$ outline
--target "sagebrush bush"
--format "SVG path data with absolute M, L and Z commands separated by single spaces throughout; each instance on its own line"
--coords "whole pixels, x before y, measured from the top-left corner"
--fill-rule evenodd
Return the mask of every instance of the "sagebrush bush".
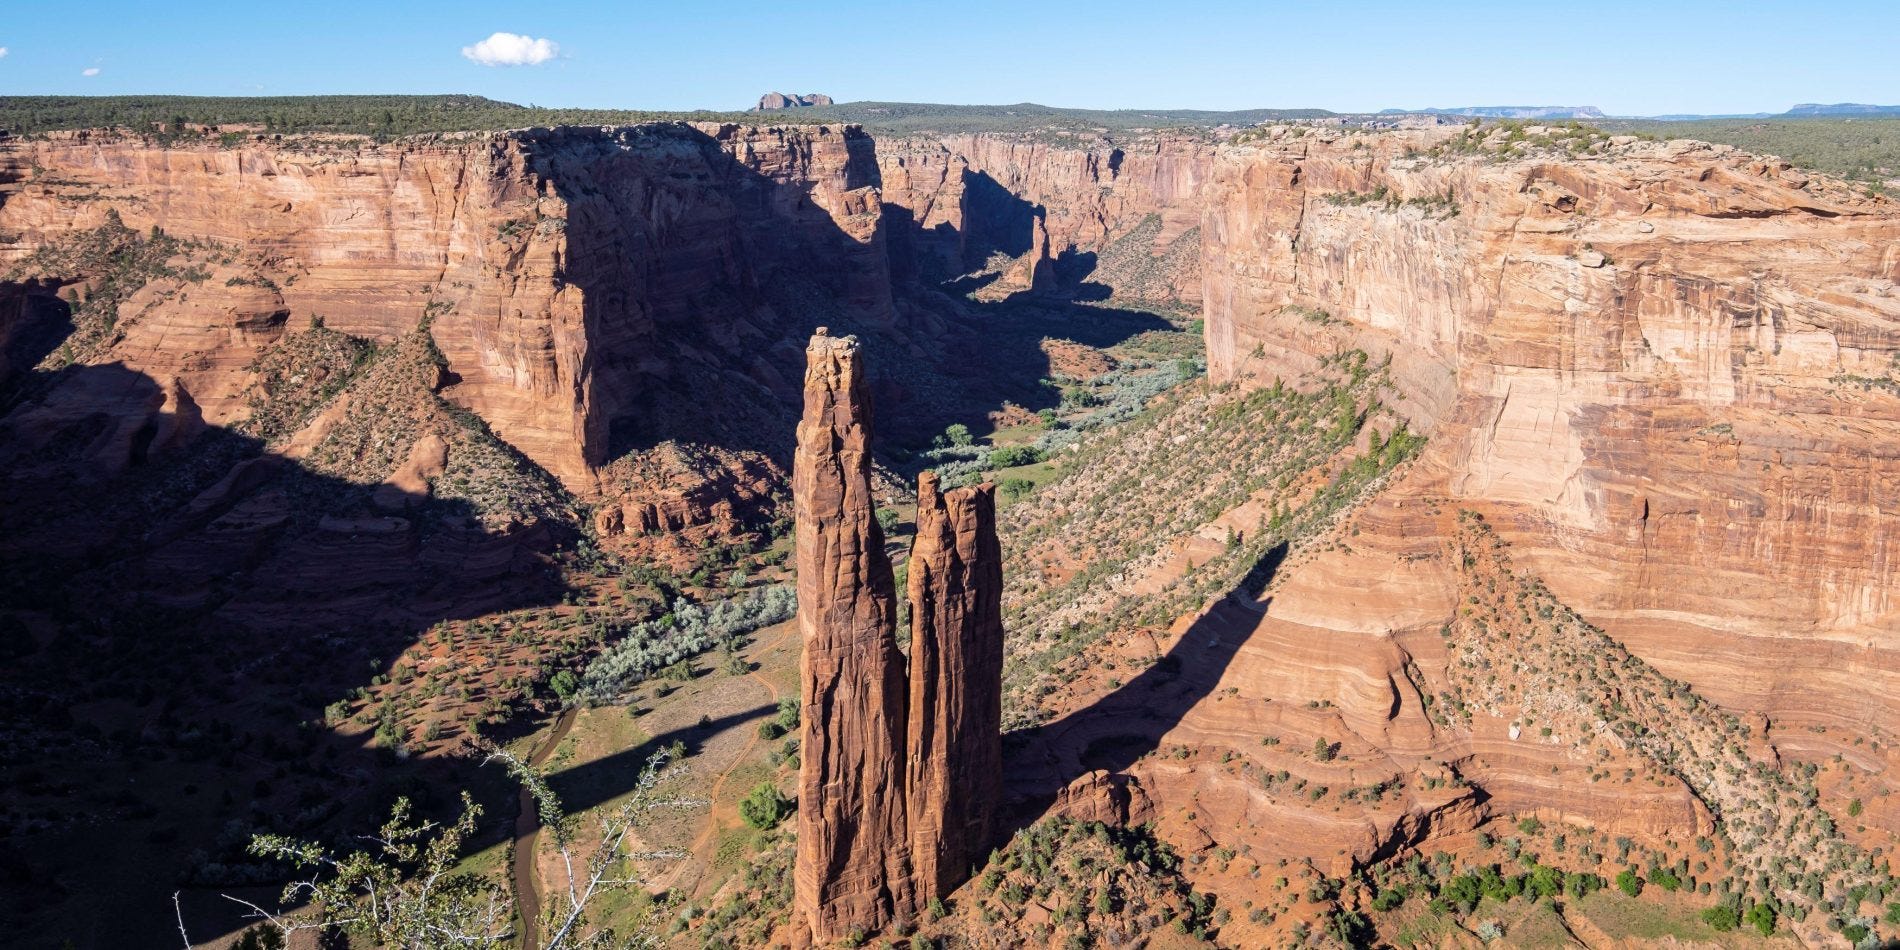
M 796 589 L 786 584 L 757 589 L 734 598 L 707 605 L 695 604 L 683 598 L 676 599 L 670 614 L 632 626 L 625 636 L 590 663 L 581 677 L 579 698 L 592 705 L 609 704 L 637 684 L 660 671 L 759 628 L 789 619 L 797 613 Z

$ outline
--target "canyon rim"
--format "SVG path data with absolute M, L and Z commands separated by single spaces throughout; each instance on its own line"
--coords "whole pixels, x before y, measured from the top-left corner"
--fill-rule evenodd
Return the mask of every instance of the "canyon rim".
M 0 97 L 0 834 L 0 926 L 25 947 L 597 946 L 738 947 L 1880 947 L 1900 938 L 1900 550 L 1900 118 L 1852 103 L 1741 117 L 1622 119 L 1593 107 L 1524 106 L 1354 113 L 947 106 L 749 91 L 733 112 L 648 114 L 522 106 L 476 96 Z M 580 47 L 502 33 L 462 51 L 469 68 L 536 68 Z

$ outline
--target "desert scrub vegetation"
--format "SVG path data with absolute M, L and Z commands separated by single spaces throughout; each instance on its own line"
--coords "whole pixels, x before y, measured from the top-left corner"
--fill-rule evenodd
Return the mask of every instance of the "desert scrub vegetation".
M 308 465 L 317 471 L 361 484 L 380 482 L 405 460 L 410 447 L 436 423 L 445 411 L 436 393 L 443 362 L 425 328 L 417 328 L 389 345 L 377 349 L 341 396 L 348 401 L 341 414 L 310 453 Z
M 1850 117 L 1777 118 L 1738 120 L 1704 120 L 1673 122 L 1641 121 L 1614 121 L 1605 123 L 1610 129 L 1663 138 L 1688 138 L 1734 146 L 1752 153 L 1775 155 L 1801 166 L 1844 178 L 1875 184 L 1900 177 L 1900 117 L 1856 116 Z
M 1666 677 L 1556 599 L 1537 577 L 1513 570 L 1506 543 L 1475 512 L 1463 511 L 1448 555 L 1460 569 L 1459 614 L 1442 632 L 1449 650 L 1451 690 L 1433 703 L 1440 724 L 1468 723 L 1473 709 L 1516 722 L 1534 718 L 1547 742 L 1569 743 L 1577 753 L 1606 763 L 1619 754 L 1633 754 L 1688 786 L 1717 819 L 1717 839 L 1734 860 L 1707 875 L 1716 879 L 1708 891 L 1744 916 L 1750 903 L 1766 905 L 1775 917 L 1801 922 L 1818 914 L 1846 927 L 1899 888 L 1884 860 L 1849 843 L 1821 808 L 1812 765 L 1781 766 L 1748 751 L 1758 737 L 1737 717 L 1705 701 L 1686 684 Z M 1636 877 L 1670 891 L 1681 885 L 1685 871 L 1666 868 Z M 1617 774 L 1624 783 L 1638 776 L 1628 769 Z
M 1496 162 L 1538 155 L 1560 155 L 1567 158 L 1601 151 L 1610 145 L 1610 134 L 1599 128 L 1572 120 L 1555 121 L 1504 120 L 1488 123 L 1474 120 L 1456 135 L 1425 150 L 1407 152 L 1406 157 L 1443 158 L 1457 156 L 1480 156 Z
M 1442 194 L 1432 194 L 1404 197 L 1383 183 L 1368 192 L 1346 191 L 1329 193 L 1322 198 L 1327 204 L 1337 207 L 1355 207 L 1370 206 L 1389 212 L 1410 209 L 1418 210 L 1428 218 L 1455 218 L 1461 210 L 1454 193 L 1449 188 Z
M 356 847 L 345 851 L 320 842 L 270 834 L 256 835 L 250 845 L 251 854 L 280 864 L 291 873 L 274 910 L 241 898 L 231 897 L 263 920 L 262 931 L 289 940 L 300 934 L 343 937 L 371 946 L 417 950 L 450 946 L 494 950 L 516 945 L 520 925 L 534 928 L 546 950 L 652 946 L 656 937 L 643 927 L 629 934 L 600 924 L 591 912 L 610 894 L 640 887 L 645 864 L 679 857 L 678 852 L 634 850 L 655 813 L 703 807 L 706 801 L 677 794 L 683 772 L 673 764 L 674 754 L 665 749 L 650 758 L 623 799 L 597 816 L 583 846 L 581 820 L 567 813 L 539 770 L 492 746 L 486 761 L 501 764 L 532 800 L 565 870 L 565 880 L 548 890 L 540 919 L 519 922 L 508 884 L 498 873 L 458 870 L 467 843 L 478 831 L 482 810 L 464 791 L 460 818 L 445 824 L 415 818 L 408 798 L 398 798 L 378 833 L 360 838 Z M 179 931 L 189 944 L 180 913 Z
M 264 349 L 247 369 L 257 378 L 245 401 L 250 415 L 236 427 L 269 443 L 277 443 L 304 427 L 348 385 L 354 376 L 374 358 L 375 346 L 371 341 L 325 328 L 318 319 L 308 331 L 288 334 Z
M 310 452 L 304 463 L 312 471 L 362 486 L 382 482 L 402 464 L 418 441 L 431 434 L 441 437 L 448 449 L 443 472 L 431 485 L 431 495 L 440 502 L 462 502 L 478 515 L 500 518 L 531 516 L 564 520 L 571 519 L 571 499 L 552 477 L 493 435 L 478 415 L 447 403 L 436 393 L 445 363 L 430 335 L 426 322 L 386 346 L 339 342 L 331 331 L 318 328 L 286 339 L 287 352 L 315 356 L 327 370 L 343 377 L 340 386 L 321 402 L 287 377 L 271 389 L 272 375 L 264 374 L 251 400 L 256 435 L 277 431 L 313 416 L 328 403 L 342 402 L 331 425 Z M 276 370 L 295 377 L 306 364 L 294 363 Z M 277 367 L 269 350 L 259 364 L 268 370 Z M 352 361 L 347 369 L 333 367 L 347 357 Z
M 1038 462 L 1085 441 L 1090 433 L 1106 430 L 1136 417 L 1153 399 L 1205 373 L 1204 360 L 1186 356 L 1173 359 L 1128 359 L 1117 368 L 1087 381 L 1068 380 L 1063 412 L 1049 415 L 1045 429 L 1029 444 L 998 449 L 946 439 L 946 443 L 918 455 L 923 465 L 936 471 L 948 488 L 973 482 L 987 472 Z
M 482 418 L 468 410 L 437 401 L 447 417 L 449 452 L 443 473 L 432 485 L 432 494 L 437 500 L 465 502 L 477 514 L 502 519 L 528 515 L 559 520 L 571 519 L 572 505 L 569 495 L 556 479 L 493 433 Z
M 1086 281 L 1111 287 L 1115 296 L 1126 301 L 1144 301 L 1169 302 L 1178 296 L 1176 286 L 1198 270 L 1199 228 L 1191 228 L 1175 237 L 1163 253 L 1156 255 L 1154 249 L 1162 233 L 1163 222 L 1159 213 L 1148 215 L 1132 229 L 1112 241 L 1098 253 L 1094 269 L 1087 276 Z
M 201 127 L 257 127 L 278 135 L 304 132 L 365 135 L 381 140 L 414 134 L 501 130 L 562 125 L 597 126 L 663 121 L 711 121 L 774 126 L 853 122 L 880 133 L 943 132 L 1014 132 L 1033 140 L 1088 146 L 1101 143 L 1100 130 L 1204 129 L 1223 124 L 1245 125 L 1267 120 L 1324 116 L 1324 110 L 1245 110 L 1231 113 L 1190 110 L 1081 110 L 1036 105 L 970 106 L 917 103 L 861 102 L 795 110 L 674 112 L 534 107 L 465 94 L 448 95 L 346 95 L 227 97 L 168 96 L 0 96 L 0 126 L 28 136 L 69 129 L 125 129 L 168 143 L 204 143 L 229 147 L 244 140 L 234 129 Z
M 962 898 L 970 906 L 950 908 L 937 901 L 927 910 L 921 932 L 946 938 L 950 945 L 1007 946 L 1033 942 L 1039 945 L 1077 947 L 1143 945 L 1145 935 L 1181 935 L 1204 941 L 1214 940 L 1225 915 L 1212 894 L 1196 892 L 1182 876 L 1183 859 L 1144 826 L 1130 828 L 1054 816 L 1017 833 L 1006 846 L 994 851 Z
M 670 613 L 635 625 L 588 664 L 580 679 L 578 698 L 592 706 L 613 703 L 635 685 L 664 670 L 675 667 L 716 646 L 732 646 L 738 638 L 759 628 L 790 619 L 797 611 L 796 590 L 787 584 L 754 589 L 737 597 L 702 606 L 682 598 L 676 599 Z
M 214 245 L 177 239 L 155 227 L 145 234 L 125 226 L 116 208 L 108 210 L 100 227 L 74 233 L 41 245 L 0 276 L 0 281 L 12 282 L 36 279 L 88 282 L 65 290 L 64 298 L 70 306 L 73 332 L 36 367 L 45 372 L 91 360 L 106 351 L 117 339 L 122 307 L 136 292 L 159 279 L 200 284 L 210 276 L 204 265 L 214 259 L 226 257 L 230 252 Z
M 1005 513 L 1006 609 L 1012 660 L 1005 672 L 1006 716 L 1014 726 L 1037 722 L 1036 700 L 1067 679 L 1057 671 L 1110 633 L 1145 626 L 1160 627 L 1218 597 L 1260 582 L 1255 569 L 1279 544 L 1302 545 L 1329 533 L 1341 514 L 1375 491 L 1389 473 L 1416 454 L 1424 442 L 1380 401 L 1389 384 L 1385 369 L 1357 350 L 1330 357 L 1311 378 L 1245 391 L 1235 387 L 1185 386 L 1128 422 L 1077 446 L 1060 477 Z M 1218 523 L 1224 540 L 1218 551 L 1188 558 L 1185 572 L 1168 574 L 1182 544 Z
M 231 148 L 249 138 L 220 127 L 237 126 L 278 134 L 317 133 L 364 135 L 380 141 L 414 134 L 512 129 L 566 125 L 597 126 L 694 119 L 755 124 L 804 124 L 804 118 L 795 112 L 662 112 L 635 110 L 544 109 L 468 95 L 325 95 L 261 97 L 123 96 L 12 96 L 0 98 L 0 125 L 30 137 L 48 131 L 74 129 L 120 129 L 165 145 L 207 145 Z
M 1538 905 L 1561 909 L 1568 918 L 1602 921 L 1599 915 L 1625 917 L 1624 898 L 1642 901 L 1682 939 L 1709 938 L 1712 934 L 1695 932 L 1696 920 L 1718 934 L 1743 925 L 1765 937 L 1776 933 L 1779 925 L 1775 907 L 1721 887 L 1728 854 L 1708 836 L 1650 848 L 1587 826 L 1543 822 L 1530 817 L 1505 830 L 1522 832 L 1502 839 L 1480 832 L 1476 852 L 1415 852 L 1354 871 L 1337 889 L 1366 898 L 1356 901 L 1398 946 L 1436 946 L 1431 937 L 1455 926 L 1474 932 L 1490 922 L 1512 937 L 1504 921 L 1532 926 L 1514 935 L 1534 945 Z
M 759 832 L 754 842 L 756 850 L 742 872 L 720 887 L 704 907 L 688 902 L 677 909 L 669 932 L 678 935 L 692 928 L 699 941 L 697 946 L 722 950 L 739 947 L 767 946 L 773 933 L 789 916 L 794 896 L 793 862 L 795 840 L 789 828 L 782 827 Z

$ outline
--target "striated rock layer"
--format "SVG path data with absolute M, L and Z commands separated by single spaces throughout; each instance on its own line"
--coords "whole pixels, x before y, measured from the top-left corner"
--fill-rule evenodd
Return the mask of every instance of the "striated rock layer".
M 823 943 L 881 930 L 914 909 L 901 751 L 906 741 L 906 673 L 895 638 L 895 587 L 871 493 L 870 406 L 856 339 L 829 337 L 822 327 L 809 346 L 805 413 L 800 425 L 793 473 L 800 630 L 804 645 L 801 672 L 803 715 L 795 888 L 796 906 L 811 939 Z
M 1579 156 L 1467 154 L 1440 148 L 1443 133 L 1297 136 L 1286 131 L 1222 152 L 1206 194 L 1204 279 L 1210 375 L 1255 386 L 1297 375 L 1343 347 L 1390 357 L 1406 413 L 1433 438 L 1422 463 L 1367 518 L 1352 551 L 1324 555 L 1279 593 L 1267 623 L 1370 635 L 1435 627 L 1441 615 L 1412 616 L 1456 586 L 1420 543 L 1443 533 L 1419 497 L 1481 510 L 1556 594 L 1656 666 L 1731 709 L 1765 714 L 1776 735 L 1823 753 L 1900 715 L 1900 573 L 1895 571 L 1900 470 L 1900 209 L 1781 163 L 1694 142 L 1597 144 Z
M 912 628 L 907 783 L 912 857 L 920 900 L 943 896 L 962 883 L 983 859 L 992 840 L 996 807 L 1001 795 L 1001 684 L 1004 634 L 1002 618 L 1002 555 L 996 532 L 994 486 L 986 484 L 939 491 L 937 474 L 927 471 L 919 475 L 917 533 L 907 568 Z
M 84 134 L 0 146 L 0 270 L 61 236 L 98 226 L 114 211 L 131 227 L 230 247 L 258 258 L 253 283 L 226 285 L 226 273 L 121 323 L 128 368 L 182 379 L 220 424 L 240 408 L 227 397 L 244 389 L 243 370 L 258 345 L 317 316 L 331 329 L 388 343 L 425 321 L 452 377 L 444 397 L 480 415 L 495 433 L 579 493 L 595 491 L 599 468 L 626 451 L 692 428 L 698 406 L 717 422 L 721 402 L 796 396 L 762 356 L 788 339 L 767 292 L 782 274 L 838 303 L 841 312 L 872 327 L 890 324 L 892 307 L 872 141 L 854 127 L 773 128 L 658 123 L 627 128 L 534 130 L 378 145 L 352 139 L 259 140 L 235 147 L 173 146 Z M 732 372 L 740 384 L 709 397 L 663 399 L 700 391 L 704 371 Z
M 1138 136 L 1125 141 L 1086 136 L 1052 143 L 1044 135 L 995 133 L 941 136 L 917 135 L 880 142 L 877 159 L 900 270 L 940 279 L 980 268 L 995 254 L 1023 260 L 1023 265 L 1000 276 L 999 290 L 1077 289 L 1089 284 L 1129 298 L 1192 303 L 1200 297 L 1198 234 L 1202 189 L 1213 164 L 1214 147 L 1206 137 L 1184 133 Z
M 871 493 L 870 406 L 857 339 L 832 337 L 821 327 L 808 348 L 805 418 L 800 422 L 794 476 L 800 626 L 804 641 L 801 688 L 804 706 L 795 882 L 798 938 L 823 943 L 872 934 L 916 917 L 926 904 L 960 885 L 991 844 L 1001 779 L 1002 556 L 995 528 L 994 487 L 986 484 L 940 492 L 934 472 L 920 475 L 918 529 L 909 564 L 908 587 L 913 633 L 908 675 L 895 640 L 895 592 Z

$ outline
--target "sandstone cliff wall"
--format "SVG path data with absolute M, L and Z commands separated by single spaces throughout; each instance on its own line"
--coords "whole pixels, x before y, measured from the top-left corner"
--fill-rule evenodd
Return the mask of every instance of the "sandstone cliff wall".
M 782 129 L 658 124 L 624 129 L 542 130 L 380 146 L 348 140 L 167 148 L 135 141 L 81 135 L 0 148 L 0 268 L 62 235 L 98 226 L 115 210 L 130 227 L 225 245 L 245 254 L 271 285 L 265 300 L 158 308 L 148 319 L 125 321 L 119 355 L 132 369 L 176 376 L 180 361 L 219 369 L 190 381 L 217 394 L 242 389 L 241 371 L 258 343 L 319 316 L 333 330 L 390 341 L 427 319 L 450 376 L 446 398 L 481 415 L 499 435 L 576 490 L 593 491 L 595 470 L 627 447 L 670 436 L 671 411 L 692 412 L 707 364 L 749 372 L 754 401 L 796 393 L 764 357 L 785 335 L 763 288 L 780 272 L 802 275 L 852 318 L 888 325 L 892 313 L 871 139 L 851 128 Z M 234 333 L 206 313 L 271 314 L 273 319 Z M 225 290 L 222 272 L 212 294 L 260 296 L 254 289 Z
M 1273 614 L 1333 630 L 1384 630 L 1403 586 L 1445 589 L 1428 562 L 1407 563 L 1396 576 L 1350 563 L 1417 549 L 1423 496 L 1484 511 L 1558 595 L 1652 662 L 1724 704 L 1790 725 L 1846 726 L 1900 717 L 1900 582 L 1892 540 L 1899 479 L 1900 210 L 1778 163 L 1695 143 L 1616 143 L 1573 158 L 1446 153 L 1443 133 L 1285 136 L 1223 150 L 1207 190 L 1203 225 L 1207 340 L 1213 379 L 1258 384 L 1295 375 L 1343 346 L 1391 356 L 1407 413 L 1433 437 L 1425 459 L 1378 513 L 1390 551 L 1323 557 L 1301 589 L 1282 593 Z M 1370 583 L 1366 597 L 1336 597 L 1338 583 Z
M 1045 289 L 1056 282 L 1096 284 L 1124 297 L 1192 303 L 1199 298 L 1200 286 L 1196 235 L 1200 222 L 1200 192 L 1212 168 L 1214 148 L 1203 136 L 1156 134 L 1119 142 L 1081 134 L 1053 140 L 1041 135 L 996 133 L 943 136 L 913 136 L 880 142 L 877 156 L 895 239 L 903 245 L 899 263 L 926 276 L 949 277 L 978 269 L 992 254 L 1031 258 L 1027 268 L 1005 275 L 999 283 L 1012 290 Z M 1041 263 L 1042 283 L 1036 284 L 1037 265 Z

